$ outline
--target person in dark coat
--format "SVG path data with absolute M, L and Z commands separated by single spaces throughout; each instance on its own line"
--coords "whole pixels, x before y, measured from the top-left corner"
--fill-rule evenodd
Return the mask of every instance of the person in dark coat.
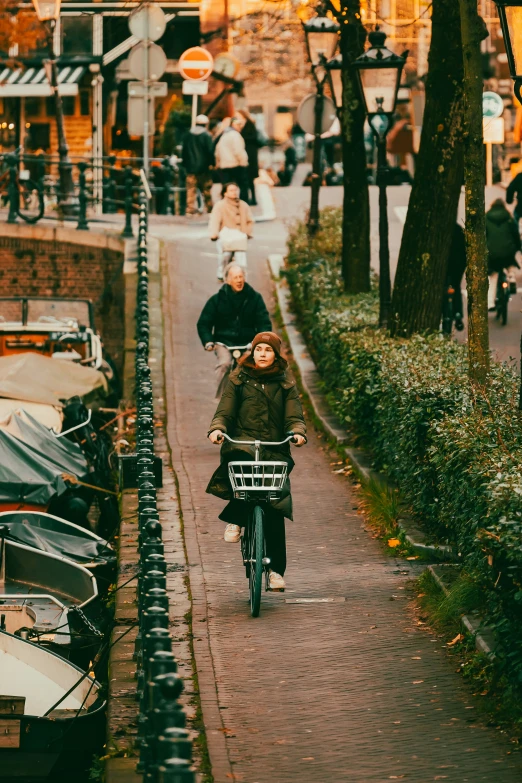
M 216 397 L 220 396 L 233 363 L 232 353 L 225 347 L 216 343 L 222 343 L 226 346 L 248 345 L 259 331 L 271 331 L 271 320 L 262 296 L 246 283 L 244 271 L 239 265 L 231 264 L 226 271 L 225 283 L 216 294 L 209 299 L 204 307 L 197 324 L 198 334 L 206 351 L 215 351 L 217 359 L 216 370 L 217 388 Z
M 186 179 L 187 207 L 186 215 L 197 214 L 196 193 L 198 187 L 205 202 L 206 210 L 210 213 L 212 209 L 212 200 L 211 196 L 212 178 L 211 169 L 215 164 L 214 147 L 212 137 L 207 129 L 209 121 L 205 115 L 197 115 L 196 124 L 185 137 L 182 149 L 182 162 L 187 174 Z
M 464 330 L 463 313 L 463 304 L 461 286 L 467 263 L 465 237 L 462 227 L 457 223 L 454 227 L 453 235 L 449 253 L 446 280 L 446 291 L 450 286 L 454 289 L 453 302 L 453 308 L 455 323 L 455 328 L 459 331 Z
M 245 121 L 241 134 L 245 143 L 245 147 L 248 158 L 247 174 L 248 192 L 248 203 L 251 205 L 257 205 L 254 180 L 259 176 L 259 170 L 258 153 L 260 145 L 260 136 L 255 122 L 250 114 L 245 110 L 240 110 L 239 114 L 241 114 Z
M 521 241 L 518 226 L 507 209 L 503 200 L 499 198 L 494 201 L 486 215 L 486 235 L 488 251 L 488 273 L 490 277 L 488 297 L 488 307 L 491 311 L 495 310 L 496 291 L 498 275 L 504 269 L 508 270 L 512 267 L 520 268 L 515 257 L 516 253 L 521 250 Z
M 295 382 L 288 370 L 288 364 L 281 354 L 281 339 L 274 333 L 269 331 L 257 334 L 253 340 L 251 352 L 240 360 L 240 364 L 231 374 L 209 428 L 208 437 L 214 445 L 222 443 L 220 467 L 213 474 L 206 492 L 230 501 L 218 518 L 227 523 L 224 539 L 231 543 L 239 541 L 248 507 L 244 502 L 233 498 L 228 472 L 228 462 L 235 460 L 251 460 L 255 457 L 254 447 L 248 445 L 240 446 L 224 440 L 223 433 L 236 440 L 258 440 L 272 442 L 282 441 L 290 431 L 295 434 L 294 444 L 301 447 L 306 441 L 306 427 L 301 403 Z M 270 559 L 269 589 L 283 591 L 286 585 L 283 578 L 286 567 L 285 517 L 292 519 L 292 502 L 288 478 L 281 495 L 268 506 L 264 518 L 267 555 Z M 276 447 L 263 447 L 260 459 L 287 462 L 289 474 L 294 465 L 289 444 Z
M 506 200 L 507 204 L 513 204 L 516 195 L 516 202 L 513 214 L 513 216 L 517 224 L 522 216 L 522 173 L 518 173 L 512 180 L 506 190 Z

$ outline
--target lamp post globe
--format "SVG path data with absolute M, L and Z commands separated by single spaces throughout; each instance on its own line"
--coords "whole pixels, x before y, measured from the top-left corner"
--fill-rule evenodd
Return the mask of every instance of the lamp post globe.
M 60 14 L 61 0 L 32 0 L 35 11 L 40 22 L 53 21 L 58 21 Z
M 522 0 L 495 0 L 500 20 L 511 77 L 514 82 L 514 89 L 518 100 L 522 102 Z
M 394 114 L 401 77 L 407 54 L 397 55 L 385 46 L 386 37 L 385 33 L 379 30 L 374 30 L 369 35 L 370 48 L 353 62 L 353 66 L 357 72 L 368 117 L 371 125 L 371 117 L 376 114 L 385 114 L 392 118 Z
M 309 58 L 313 69 L 332 58 L 336 50 L 338 44 L 340 28 L 339 24 L 327 17 L 321 16 L 316 16 L 303 24 Z
M 338 112 L 342 109 L 343 101 L 342 67 L 342 54 L 338 54 L 329 60 L 326 66 L 331 93 Z

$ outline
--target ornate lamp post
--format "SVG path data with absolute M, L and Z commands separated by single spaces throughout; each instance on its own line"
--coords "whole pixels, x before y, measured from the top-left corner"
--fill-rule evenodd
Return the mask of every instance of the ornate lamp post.
M 519 101 L 522 103 L 522 0 L 495 0 L 501 24 L 511 77 L 514 82 L 514 91 Z
M 343 102 L 342 66 L 342 54 L 337 54 L 327 63 L 328 81 L 329 79 L 330 89 L 338 114 L 340 114 Z
M 397 97 L 402 72 L 407 56 L 407 51 L 400 57 L 385 47 L 386 34 L 377 29 L 369 34 L 370 48 L 353 62 L 353 66 L 357 71 L 369 123 L 375 137 L 378 151 L 377 170 L 377 184 L 379 188 L 379 287 L 380 305 L 379 322 L 381 327 L 387 327 L 391 305 L 391 286 L 389 252 L 389 234 L 387 201 L 388 167 L 386 149 L 386 137 L 393 123 Z
M 59 173 L 60 187 L 58 197 L 59 202 L 63 208 L 76 206 L 77 201 L 74 195 L 74 185 L 72 175 L 72 165 L 69 155 L 69 150 L 66 139 L 63 106 L 58 84 L 58 71 L 53 39 L 55 26 L 60 16 L 61 0 L 32 0 L 38 19 L 45 25 L 47 37 L 48 59 L 44 65 L 55 103 L 55 111 L 58 137 L 59 157 Z
M 303 24 L 309 58 L 312 66 L 312 71 L 316 85 L 316 96 L 314 112 L 314 136 L 313 159 L 311 193 L 311 201 L 308 225 L 309 234 L 313 234 L 319 229 L 319 194 L 321 183 L 322 170 L 321 163 L 321 140 L 324 103 L 324 83 L 327 76 L 326 65 L 334 54 L 337 47 L 340 27 L 335 21 L 323 16 L 318 16 Z
M 522 0 L 495 0 L 500 20 L 511 77 L 514 82 L 514 90 L 517 98 L 522 104 Z M 519 395 L 519 410 L 522 410 L 522 361 L 521 363 L 521 379 Z M 522 337 L 521 335 L 520 346 L 522 356 Z

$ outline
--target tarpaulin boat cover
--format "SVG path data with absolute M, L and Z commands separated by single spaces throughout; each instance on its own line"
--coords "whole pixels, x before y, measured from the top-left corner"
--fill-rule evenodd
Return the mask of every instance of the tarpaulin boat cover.
M 114 550 L 109 546 L 107 542 L 89 531 L 49 514 L 36 512 L 17 511 L 0 513 L 0 526 L 6 526 L 9 531 L 7 537 L 18 542 L 49 553 L 67 557 L 81 564 L 92 563 L 114 563 L 116 558 Z
M 62 428 L 63 416 L 62 408 L 50 405 L 0 397 L 0 421 L 6 418 L 12 413 L 18 409 L 22 408 L 30 414 L 47 428 L 52 429 L 56 432 L 60 432 Z
M 24 410 L 18 410 L 10 415 L 6 420 L 0 422 L 0 430 L 7 432 L 25 443 L 53 463 L 64 472 L 80 477 L 85 476 L 88 472 L 88 466 L 80 446 L 64 437 L 58 438 Z
M 63 494 L 67 490 L 67 485 L 62 477 L 63 469 L 24 442 L 16 438 L 5 430 L 0 429 L 0 503 L 22 503 L 38 505 L 47 505 L 54 496 Z
M 31 352 L 0 357 L 0 397 L 39 403 L 62 407 L 64 401 L 76 395 L 84 398 L 94 392 L 106 393 L 108 388 L 106 378 L 100 371 L 71 362 L 58 360 Z

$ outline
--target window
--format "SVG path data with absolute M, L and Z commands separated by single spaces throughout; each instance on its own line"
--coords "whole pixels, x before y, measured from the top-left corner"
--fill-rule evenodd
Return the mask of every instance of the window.
M 80 114 L 83 116 L 90 116 L 91 113 L 90 108 L 90 89 L 81 89 L 79 94 L 80 100 Z
M 93 43 L 93 27 L 92 16 L 90 16 L 61 17 L 62 43 L 62 53 L 65 55 L 72 55 L 91 54 Z
M 37 97 L 25 97 L 25 111 L 26 117 L 36 117 L 40 116 L 41 110 L 41 99 Z
M 74 116 L 75 114 L 76 100 L 76 96 L 62 96 L 63 111 L 65 116 Z

